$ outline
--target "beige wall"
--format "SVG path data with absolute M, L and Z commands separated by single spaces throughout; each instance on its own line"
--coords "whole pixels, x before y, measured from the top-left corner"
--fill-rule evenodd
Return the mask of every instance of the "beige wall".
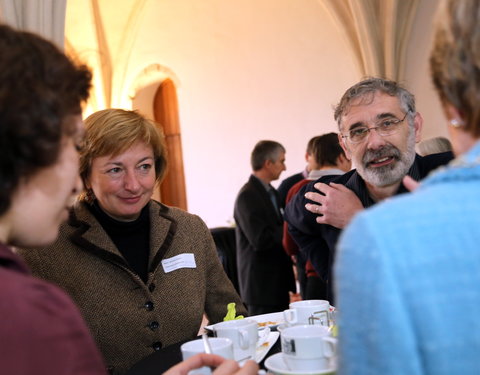
M 112 83 L 112 106 L 131 106 L 128 95 L 137 84 L 142 70 L 156 63 L 160 68 L 159 77 L 170 76 L 177 83 L 189 211 L 199 215 L 211 226 L 225 225 L 232 220 L 234 198 L 250 174 L 249 153 L 259 139 L 275 139 L 287 148 L 287 170 L 281 177 L 286 177 L 303 169 L 305 145 L 312 136 L 336 130 L 331 109 L 346 88 L 361 78 L 346 43 L 318 0 L 150 0 L 133 2 L 129 0 L 100 0 L 100 9 L 105 29 L 104 41 L 107 46 L 111 69 L 96 69 L 96 77 L 109 72 Z M 437 100 L 427 76 L 428 45 L 430 41 L 431 16 L 437 0 L 422 0 L 412 35 L 405 84 L 416 93 L 419 108 L 427 122 L 425 132 L 430 136 L 444 133 Z M 92 44 L 92 20 L 85 0 L 69 0 L 66 26 L 67 38 L 81 56 L 98 65 L 100 48 Z M 150 114 L 149 99 L 154 91 L 149 87 L 134 100 L 134 106 Z M 144 5 L 133 19 L 127 16 L 135 3 Z M 106 81 L 104 76 L 97 84 L 97 88 Z
M 434 14 L 438 4 L 438 0 L 421 0 L 413 27 L 411 39 L 408 50 L 409 61 L 407 65 L 406 76 L 406 83 L 409 89 L 414 93 L 416 98 L 417 110 L 423 115 L 424 121 L 424 125 L 421 138 L 426 139 L 439 135 L 448 136 L 447 131 L 446 122 L 440 107 L 440 103 L 434 90 L 430 77 L 428 64 L 428 60 L 432 39 L 432 28 L 434 20 Z

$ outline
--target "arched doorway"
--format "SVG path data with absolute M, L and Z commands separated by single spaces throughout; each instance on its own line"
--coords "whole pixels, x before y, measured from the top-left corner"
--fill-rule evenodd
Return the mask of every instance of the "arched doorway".
M 181 137 L 178 112 L 178 105 L 175 85 L 171 79 L 167 78 L 161 82 L 154 96 L 153 103 L 153 112 L 155 121 L 159 123 L 162 127 L 165 135 L 166 144 L 168 152 L 168 169 L 165 177 L 159 188 L 160 192 L 161 201 L 165 204 L 187 210 L 187 205 L 185 181 L 183 163 L 183 156 L 181 142 Z

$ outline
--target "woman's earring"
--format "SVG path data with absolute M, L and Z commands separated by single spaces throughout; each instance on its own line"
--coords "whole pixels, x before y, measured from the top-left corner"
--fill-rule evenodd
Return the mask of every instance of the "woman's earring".
M 450 125 L 456 128 L 458 128 L 464 125 L 463 121 L 455 118 L 454 118 L 450 120 Z

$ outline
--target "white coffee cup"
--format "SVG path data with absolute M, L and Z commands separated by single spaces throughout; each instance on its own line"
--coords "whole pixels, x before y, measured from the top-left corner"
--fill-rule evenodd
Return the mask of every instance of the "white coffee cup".
M 231 340 L 227 338 L 217 338 L 213 337 L 208 339 L 213 353 L 228 359 L 234 359 L 233 350 L 233 344 Z M 181 351 L 183 360 L 191 357 L 199 353 L 205 353 L 205 349 L 204 344 L 202 339 L 195 340 L 189 341 L 180 346 Z M 190 371 L 190 374 L 209 375 L 212 373 L 209 367 L 204 366 L 200 368 Z
M 283 357 L 288 368 L 292 371 L 314 371 L 326 369 L 332 365 L 331 361 L 336 354 L 337 339 L 331 337 L 327 327 L 316 325 L 298 325 L 285 328 L 281 333 L 281 342 Z
M 330 305 L 328 301 L 324 300 L 304 300 L 290 303 L 288 309 L 283 312 L 285 322 L 289 325 L 304 324 L 314 324 L 328 326 Z
M 259 333 L 258 324 L 256 321 L 247 319 L 239 319 L 218 323 L 213 325 L 213 329 L 215 336 L 230 339 L 233 343 L 233 349 L 234 359 L 238 361 L 242 361 L 246 359 L 255 359 L 256 350 L 259 339 Z M 262 332 L 261 339 L 264 341 L 270 330 L 267 326 Z

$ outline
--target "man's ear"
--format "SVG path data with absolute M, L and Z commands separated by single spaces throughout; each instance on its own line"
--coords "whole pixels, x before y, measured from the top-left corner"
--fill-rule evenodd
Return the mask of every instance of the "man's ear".
M 348 160 L 351 160 L 351 154 L 348 148 L 348 147 L 345 142 L 345 138 L 343 138 L 341 133 L 338 134 L 339 143 L 342 148 L 344 151 L 345 155 Z
M 423 125 L 423 119 L 422 115 L 418 112 L 415 114 L 414 121 L 415 139 L 416 143 L 420 142 L 421 140 L 421 132 Z
M 347 171 L 351 169 L 351 161 L 347 158 L 345 154 L 343 154 L 343 153 L 339 155 L 336 160 L 336 167 L 342 170 Z

